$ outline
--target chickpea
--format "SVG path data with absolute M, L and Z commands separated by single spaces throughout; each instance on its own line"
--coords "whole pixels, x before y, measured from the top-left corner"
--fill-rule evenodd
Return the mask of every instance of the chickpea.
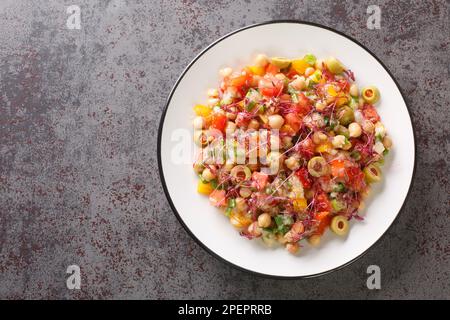
M 286 249 L 287 249 L 289 253 L 294 254 L 296 254 L 299 250 L 299 245 L 296 243 L 287 243 L 286 245 Z
M 259 122 L 255 119 L 253 119 L 249 122 L 248 127 L 250 129 L 255 129 L 255 130 L 259 129 Z
M 267 157 L 266 157 L 268 165 L 271 167 L 275 167 L 276 165 L 278 166 L 274 169 L 278 169 L 282 160 L 283 156 L 277 151 L 273 151 L 269 153 L 268 153 Z
M 350 95 L 354 97 L 358 97 L 359 95 L 359 90 L 357 85 L 356 84 L 352 84 L 350 87 L 349 91 Z
M 247 198 L 251 196 L 252 192 L 250 188 L 247 188 L 244 187 L 240 188 L 240 189 L 239 193 L 242 198 Z
M 308 77 L 313 74 L 315 70 L 313 69 L 315 68 L 309 67 L 307 68 L 306 68 L 305 72 L 305 76 Z
M 315 109 L 320 112 L 324 110 L 326 108 L 326 104 L 320 101 L 317 101 L 315 104 Z
M 260 227 L 258 226 L 258 222 L 255 221 L 249 225 L 247 230 L 249 234 L 253 236 L 258 237 L 262 235 L 262 231 Z
M 312 139 L 315 144 L 319 144 L 327 140 L 327 135 L 322 132 L 318 131 L 317 131 L 313 134 Z
M 193 167 L 195 172 L 198 174 L 201 174 L 202 173 L 204 169 L 204 165 L 200 162 L 196 162 Z
M 284 240 L 287 242 L 293 242 L 294 240 L 294 233 L 292 231 L 288 231 L 288 232 L 284 234 Z
M 293 88 L 297 90 L 302 90 L 304 89 L 306 85 L 305 78 L 302 76 L 296 78 L 290 83 Z
M 362 132 L 362 128 L 361 127 L 358 123 L 354 122 L 350 124 L 348 128 L 349 132 L 349 136 L 351 137 L 355 137 L 355 138 L 360 136 Z
M 200 130 L 204 128 L 205 122 L 203 118 L 204 117 L 198 116 L 194 118 L 193 123 L 194 129 Z
M 235 165 L 236 164 L 232 161 L 228 160 L 225 164 L 223 168 L 225 171 L 230 172 Z
M 217 98 L 218 96 L 218 90 L 214 88 L 209 88 L 211 89 L 208 89 L 207 93 L 208 97 L 213 98 Z
M 370 134 L 374 133 L 376 127 L 375 126 L 370 120 L 364 120 L 361 125 L 363 131 Z
M 279 73 L 275 75 L 275 79 L 276 78 L 279 80 L 284 82 L 284 81 L 288 80 L 286 76 L 282 73 Z
M 284 162 L 288 169 L 292 170 L 293 171 L 297 170 L 299 167 L 299 163 L 298 159 L 292 156 L 287 159 L 286 158 L 285 162 Z
M 286 149 L 292 147 L 293 145 L 292 141 L 292 137 L 286 136 L 282 138 L 283 147 Z
M 281 245 L 285 245 L 287 242 L 287 241 L 284 237 L 283 235 L 279 234 L 277 236 L 277 240 Z
M 231 75 L 233 71 L 232 68 L 228 67 L 222 69 L 221 68 L 219 72 L 220 76 L 224 77 L 224 78 L 229 76 Z
M 319 245 L 321 240 L 321 236 L 319 235 L 313 235 L 308 238 L 308 243 L 309 241 L 310 245 L 314 246 L 318 246 Z
M 364 132 L 369 133 L 373 133 L 375 129 L 375 127 L 373 123 L 369 120 L 364 120 L 363 125 L 362 123 L 362 128 Z
M 266 228 L 269 227 L 272 221 L 271 222 L 271 217 L 268 213 L 264 213 L 258 216 L 258 226 L 262 228 Z
M 208 98 L 207 104 L 210 106 L 217 106 L 219 104 L 220 100 L 217 98 L 210 98 L 209 100 Z
M 284 122 L 284 118 L 281 116 L 277 114 L 276 115 L 272 115 L 268 117 L 269 126 L 273 129 L 279 129 L 283 126 Z
M 383 140 L 383 144 L 386 149 L 390 149 L 392 146 L 392 140 L 389 136 L 385 136 Z
M 351 142 L 347 140 L 342 148 L 343 150 L 347 150 L 351 149 L 352 145 L 352 144 Z M 335 151 L 337 151 L 336 149 Z
M 338 136 L 333 137 L 332 141 L 332 145 L 336 148 L 342 148 L 345 144 L 345 136 L 341 135 L 336 135 Z
M 202 173 L 202 178 L 206 181 L 208 182 L 216 178 L 216 175 L 212 173 L 212 172 L 209 168 L 205 168 Z
M 267 56 L 263 54 L 258 54 L 255 59 L 255 65 L 260 67 L 264 67 L 267 66 L 268 62 L 269 61 Z

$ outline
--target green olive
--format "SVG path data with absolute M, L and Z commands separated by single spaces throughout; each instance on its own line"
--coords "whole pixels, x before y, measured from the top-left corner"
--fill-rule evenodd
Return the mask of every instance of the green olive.
M 370 183 L 379 182 L 381 179 L 381 171 L 377 164 L 372 163 L 365 167 L 363 171 L 365 175 L 365 178 L 366 182 Z
M 249 180 L 251 177 L 251 170 L 246 166 L 242 165 L 238 165 L 232 168 L 230 173 L 234 180 L 238 182 Z
M 328 70 L 334 74 L 339 74 L 343 72 L 344 70 L 344 68 L 341 62 L 335 58 L 333 57 L 331 57 L 327 59 L 326 58 L 325 63 L 326 65 Z
M 289 67 L 291 63 L 291 60 L 283 57 L 273 57 L 270 59 L 272 64 L 281 69 L 285 69 Z
M 342 106 L 337 112 L 337 118 L 342 125 L 346 126 L 353 122 L 354 122 L 354 113 L 352 109 L 348 106 Z
M 338 135 L 342 135 L 346 137 L 348 139 L 350 137 L 349 134 L 349 130 L 345 127 L 343 125 L 340 125 L 336 126 L 334 130 Z
M 380 93 L 378 89 L 374 86 L 367 86 L 369 87 L 364 87 L 361 92 L 362 97 L 365 102 L 372 104 L 374 104 L 379 101 L 380 97 Z
M 330 225 L 330 229 L 335 233 L 340 236 L 343 236 L 347 234 L 349 230 L 349 223 L 347 219 L 343 216 L 338 215 L 338 216 L 333 217 L 333 218 Z
M 319 156 L 318 156 L 311 158 L 308 163 L 308 170 L 311 175 L 315 177 L 319 177 L 325 175 L 329 172 L 329 167 L 326 161 L 323 157 Z

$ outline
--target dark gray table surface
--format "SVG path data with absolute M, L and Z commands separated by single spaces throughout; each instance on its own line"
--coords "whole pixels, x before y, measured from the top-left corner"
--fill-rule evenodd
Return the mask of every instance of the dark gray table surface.
M 8 1 L 0 1 L 0 298 L 282 298 L 295 299 L 330 298 L 450 298 L 449 273 L 450 269 L 449 172 L 448 167 L 450 108 L 450 47 L 449 1 L 118 1 Z M 206 46 L 219 37 L 239 27 L 272 19 L 298 19 L 320 23 L 346 33 L 364 44 L 387 65 L 403 89 L 416 128 L 417 168 L 410 195 L 398 219 L 386 235 L 361 259 L 340 271 L 314 279 L 294 280 L 277 280 L 258 277 L 235 269 L 213 258 L 191 239 L 174 216 L 163 193 L 157 167 L 156 145 L 159 120 L 169 92 L 184 67 Z M 82 274 L 81 290 L 68 290 L 66 286 L 66 267 L 72 264 L 80 265 Z M 66 7 L 74 3 L 81 7 L 81 30 L 66 29 Z M 367 6 L 371 4 L 379 4 L 382 16 L 380 30 L 366 29 Z M 368 290 L 366 268 L 372 264 L 381 266 L 382 290 Z

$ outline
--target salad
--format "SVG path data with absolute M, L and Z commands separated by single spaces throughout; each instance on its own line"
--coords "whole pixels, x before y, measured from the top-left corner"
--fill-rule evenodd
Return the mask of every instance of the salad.
M 199 193 L 208 196 L 211 204 L 223 211 L 242 236 L 249 239 L 262 238 L 267 245 L 282 244 L 291 253 L 297 253 L 305 240 L 314 246 L 318 245 L 323 234 L 329 229 L 338 236 L 346 236 L 349 231 L 349 220 L 363 220 L 359 213 L 370 190 L 370 185 L 381 180 L 381 166 L 392 145 L 375 107 L 380 98 L 380 92 L 374 85 L 358 89 L 353 72 L 335 58 L 317 59 L 312 53 L 297 59 L 278 57 L 269 58 L 263 54 L 259 54 L 252 65 L 235 71 L 228 67 L 220 70 L 221 81 L 217 89 L 209 89 L 207 104 L 193 106 L 196 116 L 193 121 L 195 142 L 201 148 L 193 167 L 199 178 L 197 189 Z

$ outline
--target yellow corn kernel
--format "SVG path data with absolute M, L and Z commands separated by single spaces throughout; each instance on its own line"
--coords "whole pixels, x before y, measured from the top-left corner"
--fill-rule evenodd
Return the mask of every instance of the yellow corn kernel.
M 337 96 L 337 93 L 334 87 L 335 86 L 330 85 L 329 87 L 328 85 L 327 91 L 328 95 L 332 96 L 333 97 Z
M 306 69 L 311 66 L 304 60 L 302 59 L 297 59 L 292 61 L 292 68 L 299 74 L 304 74 Z
M 237 228 L 241 228 L 248 227 L 252 222 L 252 220 L 248 217 L 238 212 L 232 212 L 230 215 L 230 221 L 233 226 Z
M 331 143 L 327 141 L 325 142 L 320 144 L 315 148 L 315 152 L 320 153 L 328 153 L 333 149 L 331 144 L 329 144 Z
M 249 70 L 255 75 L 261 76 L 265 74 L 265 68 L 260 66 L 249 66 Z
M 196 114 L 196 115 L 205 117 L 209 116 L 212 110 L 208 107 L 204 105 L 195 105 L 194 107 L 194 111 Z
M 211 185 L 211 183 L 203 183 L 200 179 L 198 182 L 197 189 L 198 193 L 205 195 L 209 195 L 214 189 Z
M 296 211 L 301 211 L 305 210 L 307 206 L 307 202 L 305 198 L 296 198 L 293 202 L 295 212 Z

